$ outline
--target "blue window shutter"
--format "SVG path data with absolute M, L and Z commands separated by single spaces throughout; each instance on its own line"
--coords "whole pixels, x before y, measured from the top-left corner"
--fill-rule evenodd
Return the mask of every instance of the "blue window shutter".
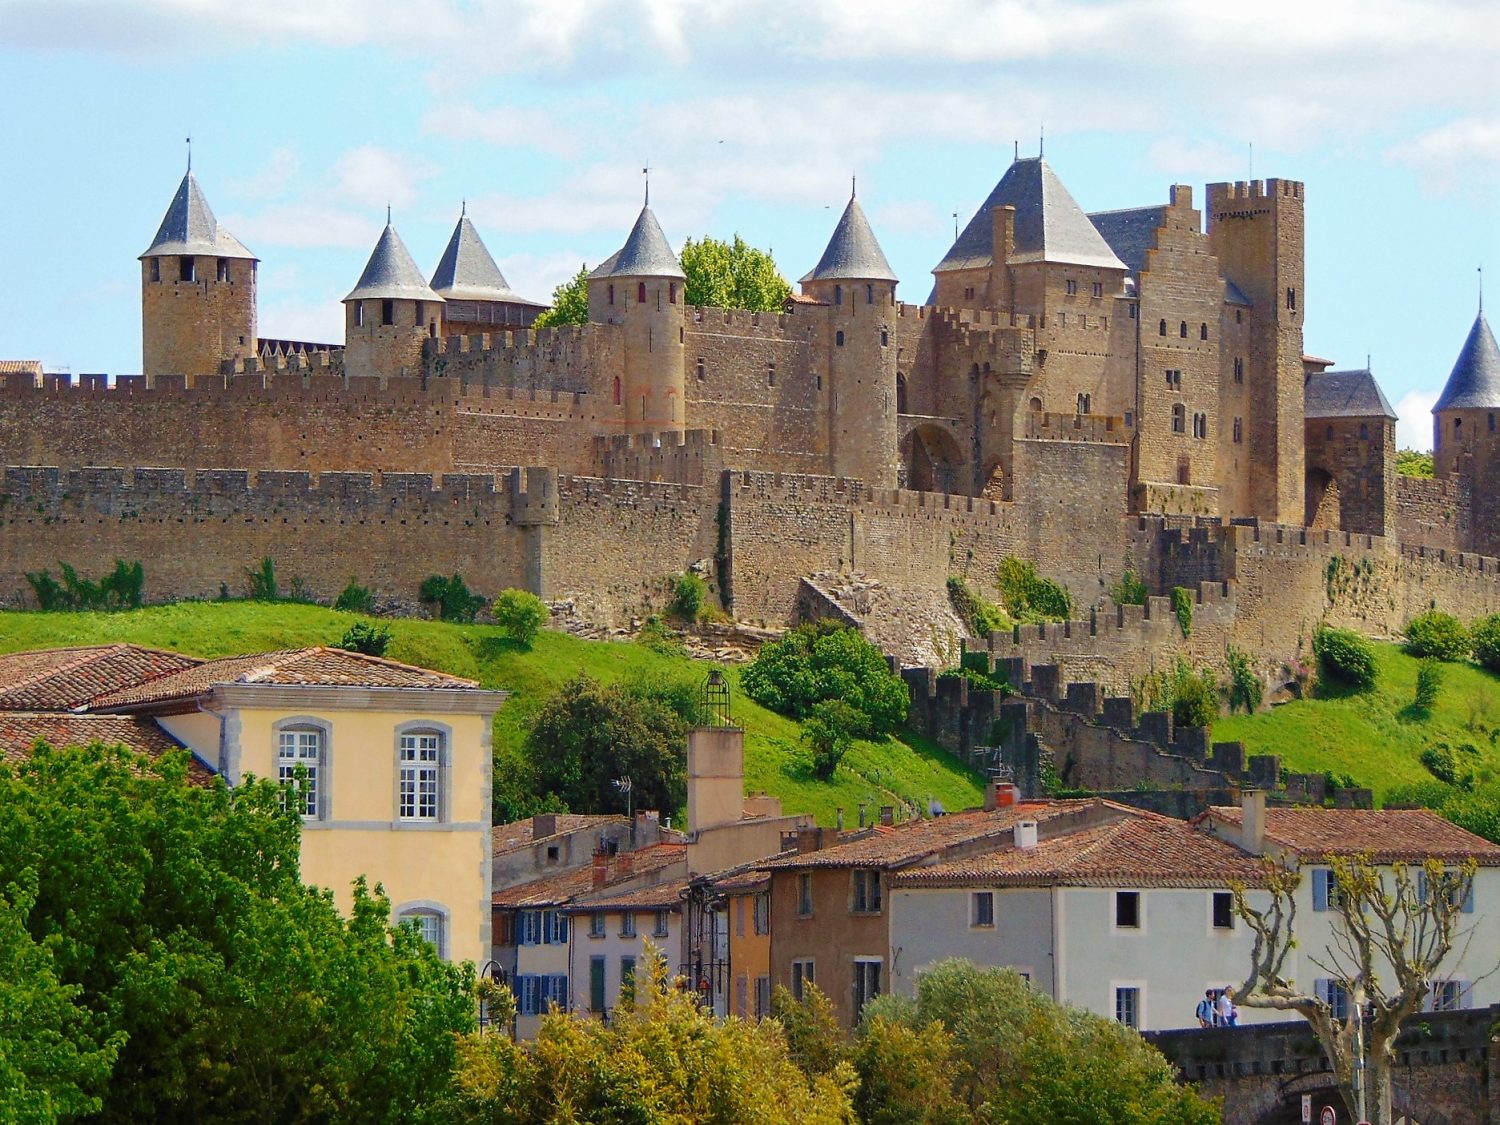
M 1425 907 L 1428 901 L 1428 880 L 1424 869 L 1417 870 L 1417 892 L 1419 904 Z
M 1312 872 L 1313 909 L 1317 912 L 1323 912 L 1328 910 L 1329 906 L 1328 884 L 1331 873 L 1328 869 L 1317 868 Z
M 559 914 L 559 943 L 567 944 L 568 939 L 569 919 L 564 915 Z

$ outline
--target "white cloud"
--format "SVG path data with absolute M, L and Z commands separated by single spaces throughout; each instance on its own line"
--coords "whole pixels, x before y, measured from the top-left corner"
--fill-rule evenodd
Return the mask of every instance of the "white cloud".
M 1471 194 L 1481 200 L 1493 200 L 1494 183 L 1500 175 L 1500 116 L 1488 117 L 1469 116 L 1449 122 L 1386 151 L 1386 160 L 1412 168 L 1418 175 L 1424 190 L 1434 195 Z
M 548 111 L 510 105 L 482 109 L 467 100 L 436 105 L 423 116 L 421 126 L 423 134 L 465 143 L 476 140 L 501 148 L 527 148 L 563 157 L 574 157 L 582 146 L 578 131 L 563 125 Z
M 306 301 L 291 297 L 262 302 L 258 316 L 259 335 L 264 338 L 297 340 L 341 345 L 344 340 L 344 314 L 340 296 L 326 294 L 322 300 Z
M 300 202 L 273 207 L 255 214 L 227 215 L 221 221 L 254 251 L 264 245 L 303 249 L 318 248 L 338 248 L 373 249 L 380 233 L 383 217 L 317 203 Z
M 1193 143 L 1182 137 L 1171 136 L 1160 139 L 1150 145 L 1146 154 L 1146 162 L 1151 168 L 1189 183 L 1222 177 L 1248 159 L 1248 150 L 1236 155 L 1219 143 Z
M 1397 448 L 1409 448 L 1419 450 L 1428 450 L 1432 449 L 1433 427 L 1432 410 L 1437 400 L 1438 394 L 1412 390 L 1399 400 L 1395 408 L 1398 416 L 1397 429 Z
M 301 165 L 294 150 L 286 145 L 273 150 L 266 159 L 258 173 L 242 185 L 242 189 L 248 197 L 260 199 L 275 199 L 284 195 L 291 181 L 295 179 Z
M 346 152 L 336 160 L 331 170 L 336 194 L 346 200 L 371 208 L 388 206 L 404 210 L 417 200 L 420 184 L 434 174 L 434 169 L 424 162 L 376 145 L 364 145 Z
M 571 249 L 541 255 L 522 253 L 506 256 L 496 261 L 514 291 L 532 300 L 550 302 L 552 293 L 557 285 L 574 277 L 582 264 L 596 265 L 598 260 L 590 261 L 586 255 Z
M 935 205 L 926 200 L 894 200 L 878 205 L 874 210 L 871 221 L 878 236 L 885 231 L 912 233 L 934 236 L 935 241 L 947 236 L 946 231 L 951 228 L 952 217 L 941 214 Z M 960 214 L 959 222 L 967 221 L 967 216 Z

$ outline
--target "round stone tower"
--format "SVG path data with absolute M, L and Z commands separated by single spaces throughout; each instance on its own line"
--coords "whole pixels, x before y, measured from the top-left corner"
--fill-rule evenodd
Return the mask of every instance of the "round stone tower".
M 202 376 L 219 374 L 222 362 L 256 356 L 256 257 L 242 244 L 218 224 L 189 167 L 149 248 L 141 255 L 143 372 L 150 386 L 162 375 Z
M 1467 548 L 1485 555 L 1500 554 L 1500 449 L 1500 350 L 1481 307 L 1442 393 L 1434 407 L 1434 470 L 1438 479 L 1463 479 L 1470 485 L 1472 541 Z
M 414 376 L 421 373 L 424 342 L 442 334 L 444 299 L 430 288 L 387 216 L 388 221 L 356 286 L 346 297 L 345 371 L 352 376 L 377 376 L 383 381 L 394 376 Z
M 895 488 L 899 461 L 896 393 L 895 292 L 897 280 L 856 198 L 852 196 L 817 266 L 800 280 L 804 293 L 828 307 L 822 344 L 830 391 L 828 408 L 830 467 L 833 475 L 861 479 L 872 487 Z
M 684 377 L 685 349 L 685 275 L 648 203 L 642 210 L 623 247 L 588 276 L 589 321 L 623 326 L 622 365 L 610 391 L 614 406 L 620 409 L 626 430 L 682 430 L 685 424 Z

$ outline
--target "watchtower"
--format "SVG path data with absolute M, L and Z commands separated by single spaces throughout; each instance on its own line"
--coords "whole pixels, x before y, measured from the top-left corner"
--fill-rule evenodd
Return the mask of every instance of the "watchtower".
M 355 288 L 346 297 L 345 370 L 354 376 L 377 376 L 383 381 L 393 376 L 416 375 L 422 371 L 424 341 L 442 335 L 444 301 L 428 284 L 389 219 Z
M 149 248 L 140 257 L 142 273 L 142 322 L 143 370 L 149 387 L 161 375 L 218 375 L 222 362 L 256 356 L 256 257 L 217 222 L 189 166 Z
M 1469 478 L 1472 488 L 1472 525 L 1474 542 L 1468 548 L 1484 555 L 1500 554 L 1500 444 L 1500 350 L 1481 307 L 1442 393 L 1434 407 L 1434 470 L 1438 479 Z
M 829 445 L 832 474 L 859 479 L 873 487 L 896 487 L 898 459 L 895 322 L 895 290 L 898 281 L 883 252 L 854 193 L 850 199 L 817 266 L 801 279 L 803 293 L 827 307 L 823 354 L 829 381 Z
M 619 408 L 625 428 L 631 430 L 681 430 L 685 422 L 684 380 L 685 346 L 685 275 L 649 205 L 649 196 L 622 248 L 588 275 L 589 321 L 624 326 L 623 373 L 615 378 L 611 392 L 613 406 Z

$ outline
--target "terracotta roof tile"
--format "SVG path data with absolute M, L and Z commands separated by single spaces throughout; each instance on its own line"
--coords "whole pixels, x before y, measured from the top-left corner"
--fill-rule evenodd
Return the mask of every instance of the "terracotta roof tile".
M 201 661 L 183 654 L 131 644 L 111 644 L 18 652 L 0 656 L 0 710 L 71 710 L 85 705 L 96 697 L 129 688 L 200 665 Z
M 491 900 L 494 906 L 513 909 L 563 905 L 582 895 L 593 892 L 593 872 L 590 864 L 564 872 L 495 891 Z M 627 854 L 631 856 L 632 870 L 626 877 L 618 874 L 618 855 L 611 860 L 617 877 L 612 881 L 623 888 L 628 887 L 631 881 L 656 874 L 673 865 L 686 862 L 686 846 L 679 844 L 656 844 Z
M 575 902 L 567 908 L 567 913 L 587 913 L 620 912 L 631 909 L 646 910 L 679 908 L 688 887 L 688 879 L 667 880 L 654 885 L 615 893 L 606 893 L 596 897 L 591 895 Z
M 1006 840 L 1001 848 L 953 861 L 909 870 L 896 877 L 897 886 L 984 884 L 1022 886 L 1223 887 L 1234 881 L 1260 886 L 1265 884 L 1264 862 L 1179 820 L 1144 814 L 1039 840 L 1035 848 L 1019 849 Z
M 219 684 L 256 684 L 308 686 L 349 686 L 402 688 L 477 689 L 476 682 L 390 660 L 321 646 L 227 658 L 205 662 L 186 670 L 94 699 L 92 706 L 101 710 L 196 696 Z
M 1336 855 L 1369 854 L 1374 862 L 1419 861 L 1429 857 L 1452 862 L 1472 857 L 1484 866 L 1500 866 L 1500 848 L 1427 810 L 1287 808 L 1266 809 L 1266 838 L 1308 858 Z M 1236 806 L 1215 806 L 1193 821 L 1201 826 L 1217 821 L 1239 830 L 1243 810 Z
M 37 742 L 45 742 L 54 747 L 87 746 L 93 744 L 120 745 L 155 759 L 165 753 L 183 748 L 181 744 L 151 719 L 142 717 L 86 715 L 54 712 L 0 712 L 0 760 L 13 762 L 28 759 Z M 216 775 L 196 757 L 190 759 L 189 779 L 198 784 L 210 784 Z
M 855 840 L 812 852 L 797 854 L 763 864 L 769 870 L 817 867 L 902 867 L 952 847 L 1007 833 L 1022 820 L 1045 820 L 1070 811 L 1081 811 L 1097 805 L 1103 807 L 1106 803 L 1093 800 L 1065 800 L 1025 803 L 990 811 L 972 810 L 881 829 Z

